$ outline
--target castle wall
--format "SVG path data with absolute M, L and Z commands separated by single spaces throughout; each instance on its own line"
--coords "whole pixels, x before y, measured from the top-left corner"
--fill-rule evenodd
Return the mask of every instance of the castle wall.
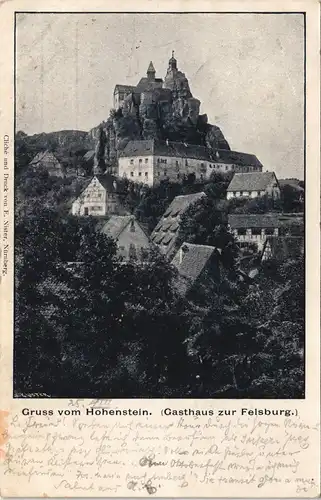
M 120 157 L 118 161 L 118 173 L 119 177 L 123 177 L 127 178 L 132 181 L 138 183 L 143 183 L 152 186 L 153 184 L 153 170 L 154 166 L 153 161 L 153 156 L 148 156 L 136 157 Z

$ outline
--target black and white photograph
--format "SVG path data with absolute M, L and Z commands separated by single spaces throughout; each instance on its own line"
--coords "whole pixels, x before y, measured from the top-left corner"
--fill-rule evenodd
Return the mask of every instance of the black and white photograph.
M 306 139 L 305 14 L 280 12 L 208 13 L 15 12 L 14 237 L 14 345 L 13 398 L 86 398 L 305 399 L 305 168 Z

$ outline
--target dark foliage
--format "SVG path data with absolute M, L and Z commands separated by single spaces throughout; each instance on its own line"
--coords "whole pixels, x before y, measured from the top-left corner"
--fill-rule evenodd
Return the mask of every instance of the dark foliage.
M 14 386 L 16 395 L 45 394 L 52 397 L 131 397 L 296 398 L 304 396 L 304 260 L 267 261 L 254 280 L 241 280 L 237 270 L 237 247 L 226 226 L 227 214 L 232 205 L 224 200 L 229 178 L 215 174 L 208 182 L 199 184 L 188 178 L 183 185 L 165 183 L 152 189 L 128 183 L 125 204 L 151 231 L 175 196 L 202 191 L 206 192 L 207 198 L 194 205 L 183 217 L 178 243 L 187 242 L 214 246 L 221 249 L 220 262 L 222 269 L 219 280 L 211 267 L 207 271 L 206 280 L 198 283 L 187 297 L 178 296 L 173 285 L 175 270 L 157 253 L 148 254 L 144 265 L 137 266 L 134 260 L 124 264 L 117 258 L 115 241 L 95 232 L 95 220 L 76 218 L 68 215 L 67 202 L 81 191 L 86 180 L 49 177 L 46 171 L 35 173 L 25 168 L 16 178 L 16 217 L 15 240 L 16 256 L 15 317 L 15 357 Z M 256 204 L 262 208 L 264 200 Z

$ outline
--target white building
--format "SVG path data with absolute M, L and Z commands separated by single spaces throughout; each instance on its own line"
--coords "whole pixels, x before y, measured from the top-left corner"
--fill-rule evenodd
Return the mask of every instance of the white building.
M 142 183 L 152 186 L 159 184 L 163 179 L 172 182 L 181 182 L 190 175 L 195 176 L 195 181 L 202 181 L 210 178 L 212 172 L 221 172 L 226 173 L 230 171 L 240 172 L 257 171 L 262 171 L 262 166 L 258 159 L 253 155 L 226 150 L 216 150 L 213 155 L 205 146 L 189 144 L 178 142 L 162 141 L 151 139 L 152 140 L 129 141 L 125 148 L 120 152 L 118 160 L 118 173 L 119 177 L 127 178 L 133 182 Z
M 243 197 L 244 198 L 254 198 L 266 195 L 270 196 L 272 198 L 280 198 L 280 188 L 274 172 L 250 172 L 248 173 L 235 173 L 227 189 L 227 199 Z
M 95 175 L 77 199 L 72 204 L 72 214 L 80 216 L 104 216 L 110 214 L 120 214 L 124 213 L 121 202 L 122 191 L 120 182 L 112 176 L 108 174 L 102 175 Z
M 265 214 L 230 214 L 228 217 L 228 222 L 230 229 L 238 243 L 240 247 L 249 247 L 252 245 L 254 250 L 261 252 L 267 237 L 272 236 L 278 237 L 279 236 L 282 223 L 279 217 L 280 214 L 274 213 L 267 213 Z

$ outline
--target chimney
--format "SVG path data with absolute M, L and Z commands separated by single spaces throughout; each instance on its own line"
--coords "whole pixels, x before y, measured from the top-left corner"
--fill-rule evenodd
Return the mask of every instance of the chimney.
M 179 252 L 179 264 L 181 265 L 185 254 L 187 253 L 189 249 L 188 249 L 187 245 L 183 244 L 180 249 Z

